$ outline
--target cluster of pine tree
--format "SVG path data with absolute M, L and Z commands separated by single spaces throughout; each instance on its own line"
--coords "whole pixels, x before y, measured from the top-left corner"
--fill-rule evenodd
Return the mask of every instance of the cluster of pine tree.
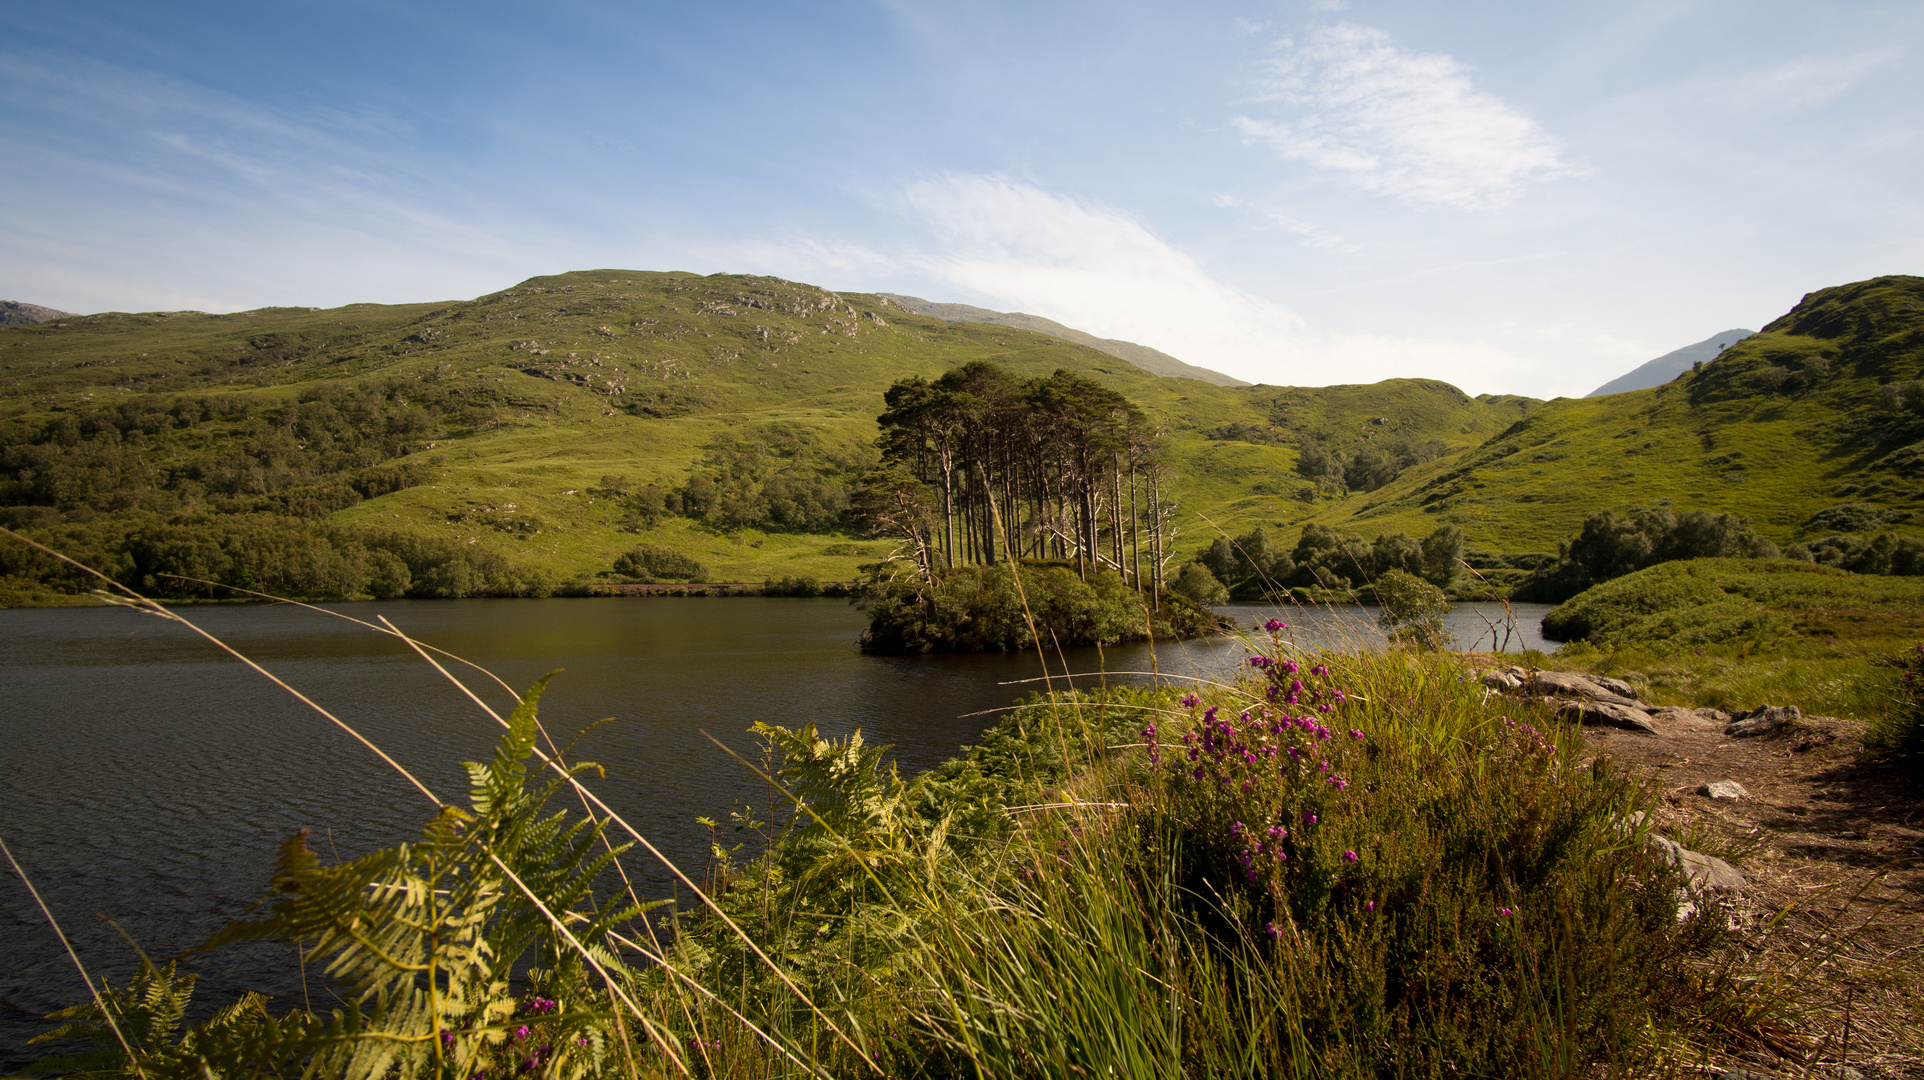
M 1160 455 L 1162 434 L 1127 398 L 1069 371 L 1026 381 L 991 363 L 974 361 L 932 381 L 903 379 L 889 388 L 880 420 L 882 467 L 865 477 L 854 498 L 853 513 L 872 535 L 894 539 L 912 572 L 884 581 L 879 571 L 862 599 L 873 619 L 864 646 L 875 651 L 971 651 L 1027 648 L 1040 640 L 1059 645 L 1104 643 L 1148 636 L 1190 636 L 1216 623 L 1214 617 L 1168 588 L 1163 580 L 1176 505 L 1165 492 L 1169 475 Z
M 885 394 L 887 409 L 880 417 L 883 467 L 864 480 L 856 510 L 873 533 L 904 540 L 923 580 L 960 565 L 993 566 L 1009 552 L 1020 558 L 1068 561 L 1083 576 L 1102 568 L 1118 574 L 1128 586 L 1159 594 L 1170 523 L 1177 509 L 1164 492 L 1168 474 L 1160 456 L 1162 433 L 1125 397 L 1064 369 L 1044 378 L 1022 380 L 998 365 L 976 361 L 953 370 L 931 383 L 917 377 L 898 381 Z

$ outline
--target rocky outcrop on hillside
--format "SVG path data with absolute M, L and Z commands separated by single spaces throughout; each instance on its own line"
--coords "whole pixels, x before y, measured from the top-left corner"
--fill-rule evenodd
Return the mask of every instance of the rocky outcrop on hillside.
M 76 317 L 71 313 L 33 304 L 14 301 L 0 301 L 0 325 L 17 325 L 41 323 L 63 318 Z

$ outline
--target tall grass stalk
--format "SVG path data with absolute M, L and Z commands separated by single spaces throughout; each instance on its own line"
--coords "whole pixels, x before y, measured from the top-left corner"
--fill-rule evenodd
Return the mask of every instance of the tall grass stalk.
M 1251 1077 L 1640 1075 L 1661 1069 L 1679 1044 L 1751 1022 L 1733 1003 L 1742 992 L 1707 965 L 1722 928 L 1713 910 L 1678 923 L 1679 875 L 1629 823 L 1650 794 L 1607 761 L 1584 761 L 1579 735 L 1527 707 L 1492 699 L 1446 656 L 1402 650 L 1308 653 L 1279 624 L 1252 638 L 1240 677 L 1093 690 L 1044 682 L 1045 694 L 992 728 L 977 747 L 911 782 L 861 739 L 758 723 L 767 765 L 736 755 L 775 795 L 765 852 L 738 866 L 727 849 L 698 884 L 595 793 L 537 725 L 538 683 L 505 718 L 399 627 L 385 625 L 504 728 L 492 763 L 474 764 L 467 807 L 435 803 L 421 842 L 327 867 L 297 837 L 284 848 L 267 918 L 230 927 L 211 943 L 266 937 L 308 941 L 349 1005 L 329 1016 L 236 1006 L 145 1057 L 150 1075 L 841 1077 L 845 1075 Z M 612 900 L 594 892 L 632 844 L 659 860 L 696 905 L 659 923 L 627 882 Z M 110 1021 L 140 1006 L 116 990 L 84 1008 Z M 583 803 L 585 817 L 543 809 L 563 787 Z

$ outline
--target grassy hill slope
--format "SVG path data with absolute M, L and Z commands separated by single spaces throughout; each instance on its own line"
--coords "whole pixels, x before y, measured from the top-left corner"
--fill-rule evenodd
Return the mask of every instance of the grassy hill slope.
M 1420 533 L 1440 522 L 1459 523 L 1473 539 L 1500 552 L 1543 551 L 1575 532 L 1590 512 L 1662 504 L 1749 516 L 1763 533 L 1782 544 L 1841 533 L 1924 532 L 1924 367 L 1924 277 L 1894 276 L 1813 292 L 1791 312 L 1699 369 L 1660 387 L 1598 398 L 1558 399 L 1534 411 L 1482 446 L 1454 460 L 1439 460 L 1410 471 L 1380 490 L 1317 509 L 1307 520 L 1370 532 L 1396 529 Z
M 1474 398 L 1430 379 L 1316 388 L 1232 387 L 1156 375 L 1091 347 L 1021 328 L 919 315 L 880 295 L 843 294 L 768 277 L 605 270 L 541 277 L 468 302 L 207 313 L 104 314 L 0 328 L 0 449 L 8 455 L 0 511 L 13 526 L 45 530 L 99 515 L 241 510 L 325 517 L 331 526 L 399 530 L 482 549 L 562 579 L 595 574 L 641 540 L 683 548 L 708 564 L 713 580 L 848 576 L 880 547 L 831 532 L 717 528 L 672 515 L 644 522 L 600 484 L 605 475 L 669 487 L 710 466 L 721 443 L 758 434 L 802 449 L 843 484 L 867 461 L 884 388 L 905 375 L 933 376 L 969 360 L 994 360 L 1027 377 L 1067 367 L 1124 393 L 1165 425 L 1183 515 L 1178 552 L 1263 523 L 1287 538 L 1310 522 L 1372 534 L 1462 525 L 1473 546 L 1504 552 L 1550 551 L 1595 511 L 1663 503 L 1747 515 L 1780 544 L 1842 532 L 1921 531 L 1924 493 L 1924 279 L 1897 276 L 1821 291 L 1719 359 L 1658 388 L 1593 399 Z M 1298 474 L 1303 438 L 1353 456 L 1386 447 L 1416 448 L 1415 463 L 1373 491 L 1351 491 Z M 330 427 L 295 418 L 338 406 Z M 112 438 L 94 431 L 108 414 L 122 418 Z
M 64 461 L 10 459 L 9 522 L 43 530 L 105 512 L 287 509 L 304 493 L 373 469 L 413 465 L 426 482 L 372 486 L 327 517 L 331 525 L 404 530 L 475 546 L 563 579 L 605 571 L 617 554 L 643 540 L 683 548 L 708 564 L 714 581 L 787 576 L 848 577 L 880 548 L 836 535 L 750 529 L 722 531 L 674 515 L 638 528 L 629 509 L 598 487 L 604 475 L 672 487 L 705 466 L 720 438 L 781 431 L 856 469 L 874 435 L 883 390 L 895 380 L 986 358 L 1028 377 L 1067 367 L 1121 391 L 1169 427 L 1169 448 L 1194 545 L 1206 544 L 1204 517 L 1228 529 L 1297 516 L 1318 496 L 1293 475 L 1295 433 L 1364 440 L 1392 430 L 1446 436 L 1452 452 L 1477 445 L 1533 405 L 1518 398 L 1493 405 L 1431 381 L 1291 392 L 1157 377 L 1104 352 L 1029 330 L 916 315 L 883 297 L 836 293 L 775 278 L 604 270 L 538 278 L 470 302 L 268 309 L 233 314 L 113 313 L 0 329 L 0 419 L 9 453 L 36 441 L 71 453 L 111 440 L 76 479 L 57 480 Z M 315 400 L 353 391 L 383 400 L 356 413 L 361 439 L 338 426 L 302 436 Z M 181 400 L 212 401 L 197 422 L 167 416 Z M 107 415 L 119 416 L 125 439 L 93 431 Z M 101 466 L 107 449 L 125 457 Z

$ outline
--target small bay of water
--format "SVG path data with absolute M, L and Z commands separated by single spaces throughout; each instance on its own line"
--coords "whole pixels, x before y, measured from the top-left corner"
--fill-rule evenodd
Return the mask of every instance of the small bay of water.
M 194 946 L 265 891 L 277 845 L 302 828 L 325 856 L 351 857 L 416 836 L 431 809 L 418 792 L 342 731 L 182 626 L 121 608 L 0 611 L 0 674 L 8 690 L 0 731 L 8 766 L 0 832 L 94 972 L 123 981 L 138 960 L 104 919 L 112 918 L 158 960 Z M 607 767 L 594 790 L 697 878 L 709 841 L 692 819 L 767 802 L 763 784 L 707 737 L 752 756 L 751 723 L 803 724 L 888 745 L 905 775 L 947 760 L 1032 689 L 1043 668 L 1034 653 L 963 656 L 863 657 L 854 645 L 865 618 L 842 600 L 650 598 L 367 602 L 333 607 L 360 620 L 384 616 L 413 636 L 490 669 L 518 691 L 556 668 L 541 716 L 572 757 Z M 465 796 L 463 760 L 485 760 L 500 728 L 401 642 L 363 627 L 290 606 L 193 606 L 180 611 L 355 727 L 450 803 Z M 46 1011 L 86 999 L 86 990 L 25 890 L 13 880 L 0 893 L 0 1070 L 37 1057 L 25 1044 Z M 1216 679 L 1236 674 L 1247 648 L 1235 637 L 1072 651 L 1051 659 L 1051 675 L 1141 683 L 1143 671 Z M 272 994 L 278 1012 L 301 998 L 291 949 L 257 946 L 188 958 L 203 1002 L 225 1002 L 243 988 Z M 1280 616 L 1303 647 L 1382 647 L 1369 609 L 1301 609 L 1237 603 L 1221 609 L 1244 628 Z M 1506 624 L 1502 604 L 1457 605 L 1447 620 L 1459 646 L 1490 649 Z M 1545 605 L 1513 605 L 1510 648 L 1548 648 L 1537 632 Z M 631 873 L 655 895 L 666 895 L 667 874 L 631 853 Z M 505 715 L 513 697 L 482 675 L 467 682 Z

